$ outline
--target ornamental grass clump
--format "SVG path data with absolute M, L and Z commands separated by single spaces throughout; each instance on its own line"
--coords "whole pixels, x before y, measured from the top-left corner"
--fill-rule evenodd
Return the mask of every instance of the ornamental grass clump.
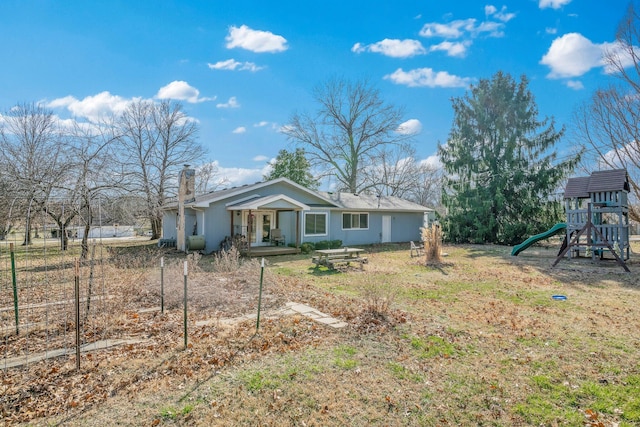
M 420 229 L 422 238 L 424 244 L 425 264 L 439 264 L 442 260 L 442 234 L 439 225 L 433 223 L 430 227 L 423 227 Z

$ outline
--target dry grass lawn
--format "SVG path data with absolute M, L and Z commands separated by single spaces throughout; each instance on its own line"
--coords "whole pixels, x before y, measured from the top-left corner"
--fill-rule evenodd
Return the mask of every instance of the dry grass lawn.
M 271 257 L 265 274 L 263 318 L 257 334 L 255 319 L 229 323 L 227 319 L 256 312 L 260 269 L 257 261 L 215 272 L 213 257 L 201 257 L 190 273 L 189 347 L 183 350 L 180 264 L 167 269 L 167 312 L 163 315 L 153 308 L 158 306 L 158 270 L 142 263 L 124 268 L 135 248 L 123 254 L 112 250 L 113 297 L 116 304 L 109 333 L 112 338 L 137 338 L 141 342 L 84 355 L 79 373 L 72 357 L 31 364 L 28 368 L 1 370 L 1 409 L 5 424 L 70 425 L 337 426 L 397 425 L 402 426 L 627 426 L 640 425 L 640 256 L 634 254 L 628 263 L 631 273 L 625 273 L 614 261 L 562 260 L 556 268 L 550 268 L 559 245 L 534 247 L 513 258 L 509 248 L 489 245 L 445 246 L 441 264 L 425 266 L 423 260 L 410 257 L 408 245 L 370 246 L 367 265 L 335 271 L 314 268 L 309 255 Z M 301 316 L 269 316 L 288 301 L 304 303 L 349 323 L 345 329 L 334 329 Z M 16 341 L 5 337 L 5 349 Z M 565 301 L 552 299 L 552 295 L 565 295 Z M 147 248 L 154 263 L 158 254 Z

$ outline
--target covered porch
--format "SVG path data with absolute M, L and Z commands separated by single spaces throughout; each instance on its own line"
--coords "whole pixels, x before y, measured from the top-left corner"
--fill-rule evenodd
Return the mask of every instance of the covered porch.
M 298 253 L 300 245 L 301 212 L 310 208 L 308 206 L 282 194 L 261 197 L 254 197 L 240 201 L 236 201 L 226 205 L 227 210 L 230 214 L 230 233 L 236 241 L 241 241 L 240 250 L 243 255 L 250 256 L 263 256 Z

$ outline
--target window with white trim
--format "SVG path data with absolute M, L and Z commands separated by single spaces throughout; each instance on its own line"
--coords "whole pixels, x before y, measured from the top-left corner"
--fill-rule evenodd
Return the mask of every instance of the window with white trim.
M 327 213 L 305 213 L 305 236 L 322 235 L 327 235 Z
M 369 213 L 343 213 L 342 222 L 342 229 L 368 229 L 369 217 Z

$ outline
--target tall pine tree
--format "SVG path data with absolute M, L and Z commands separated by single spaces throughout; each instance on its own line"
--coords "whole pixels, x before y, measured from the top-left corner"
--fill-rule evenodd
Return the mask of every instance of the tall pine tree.
M 442 200 L 447 212 L 443 225 L 447 240 L 455 242 L 493 243 L 514 244 L 531 235 L 545 230 L 562 218 L 562 207 L 554 196 L 561 183 L 577 164 L 579 155 L 559 161 L 555 147 L 563 135 L 564 129 L 556 131 L 553 119 L 538 120 L 538 110 L 533 96 L 529 90 L 527 77 L 523 76 L 518 84 L 510 75 L 497 72 L 491 80 L 483 79 L 463 97 L 453 99 L 454 118 L 451 132 L 445 145 L 439 145 L 438 151 L 446 176 L 444 184 Z
M 268 174 L 263 176 L 263 179 L 268 180 L 285 177 L 307 188 L 316 190 L 318 187 L 318 182 L 313 176 L 310 171 L 311 167 L 305 155 L 304 149 L 297 147 L 293 153 L 284 149 L 280 150 L 275 160 L 271 164 L 272 168 Z

